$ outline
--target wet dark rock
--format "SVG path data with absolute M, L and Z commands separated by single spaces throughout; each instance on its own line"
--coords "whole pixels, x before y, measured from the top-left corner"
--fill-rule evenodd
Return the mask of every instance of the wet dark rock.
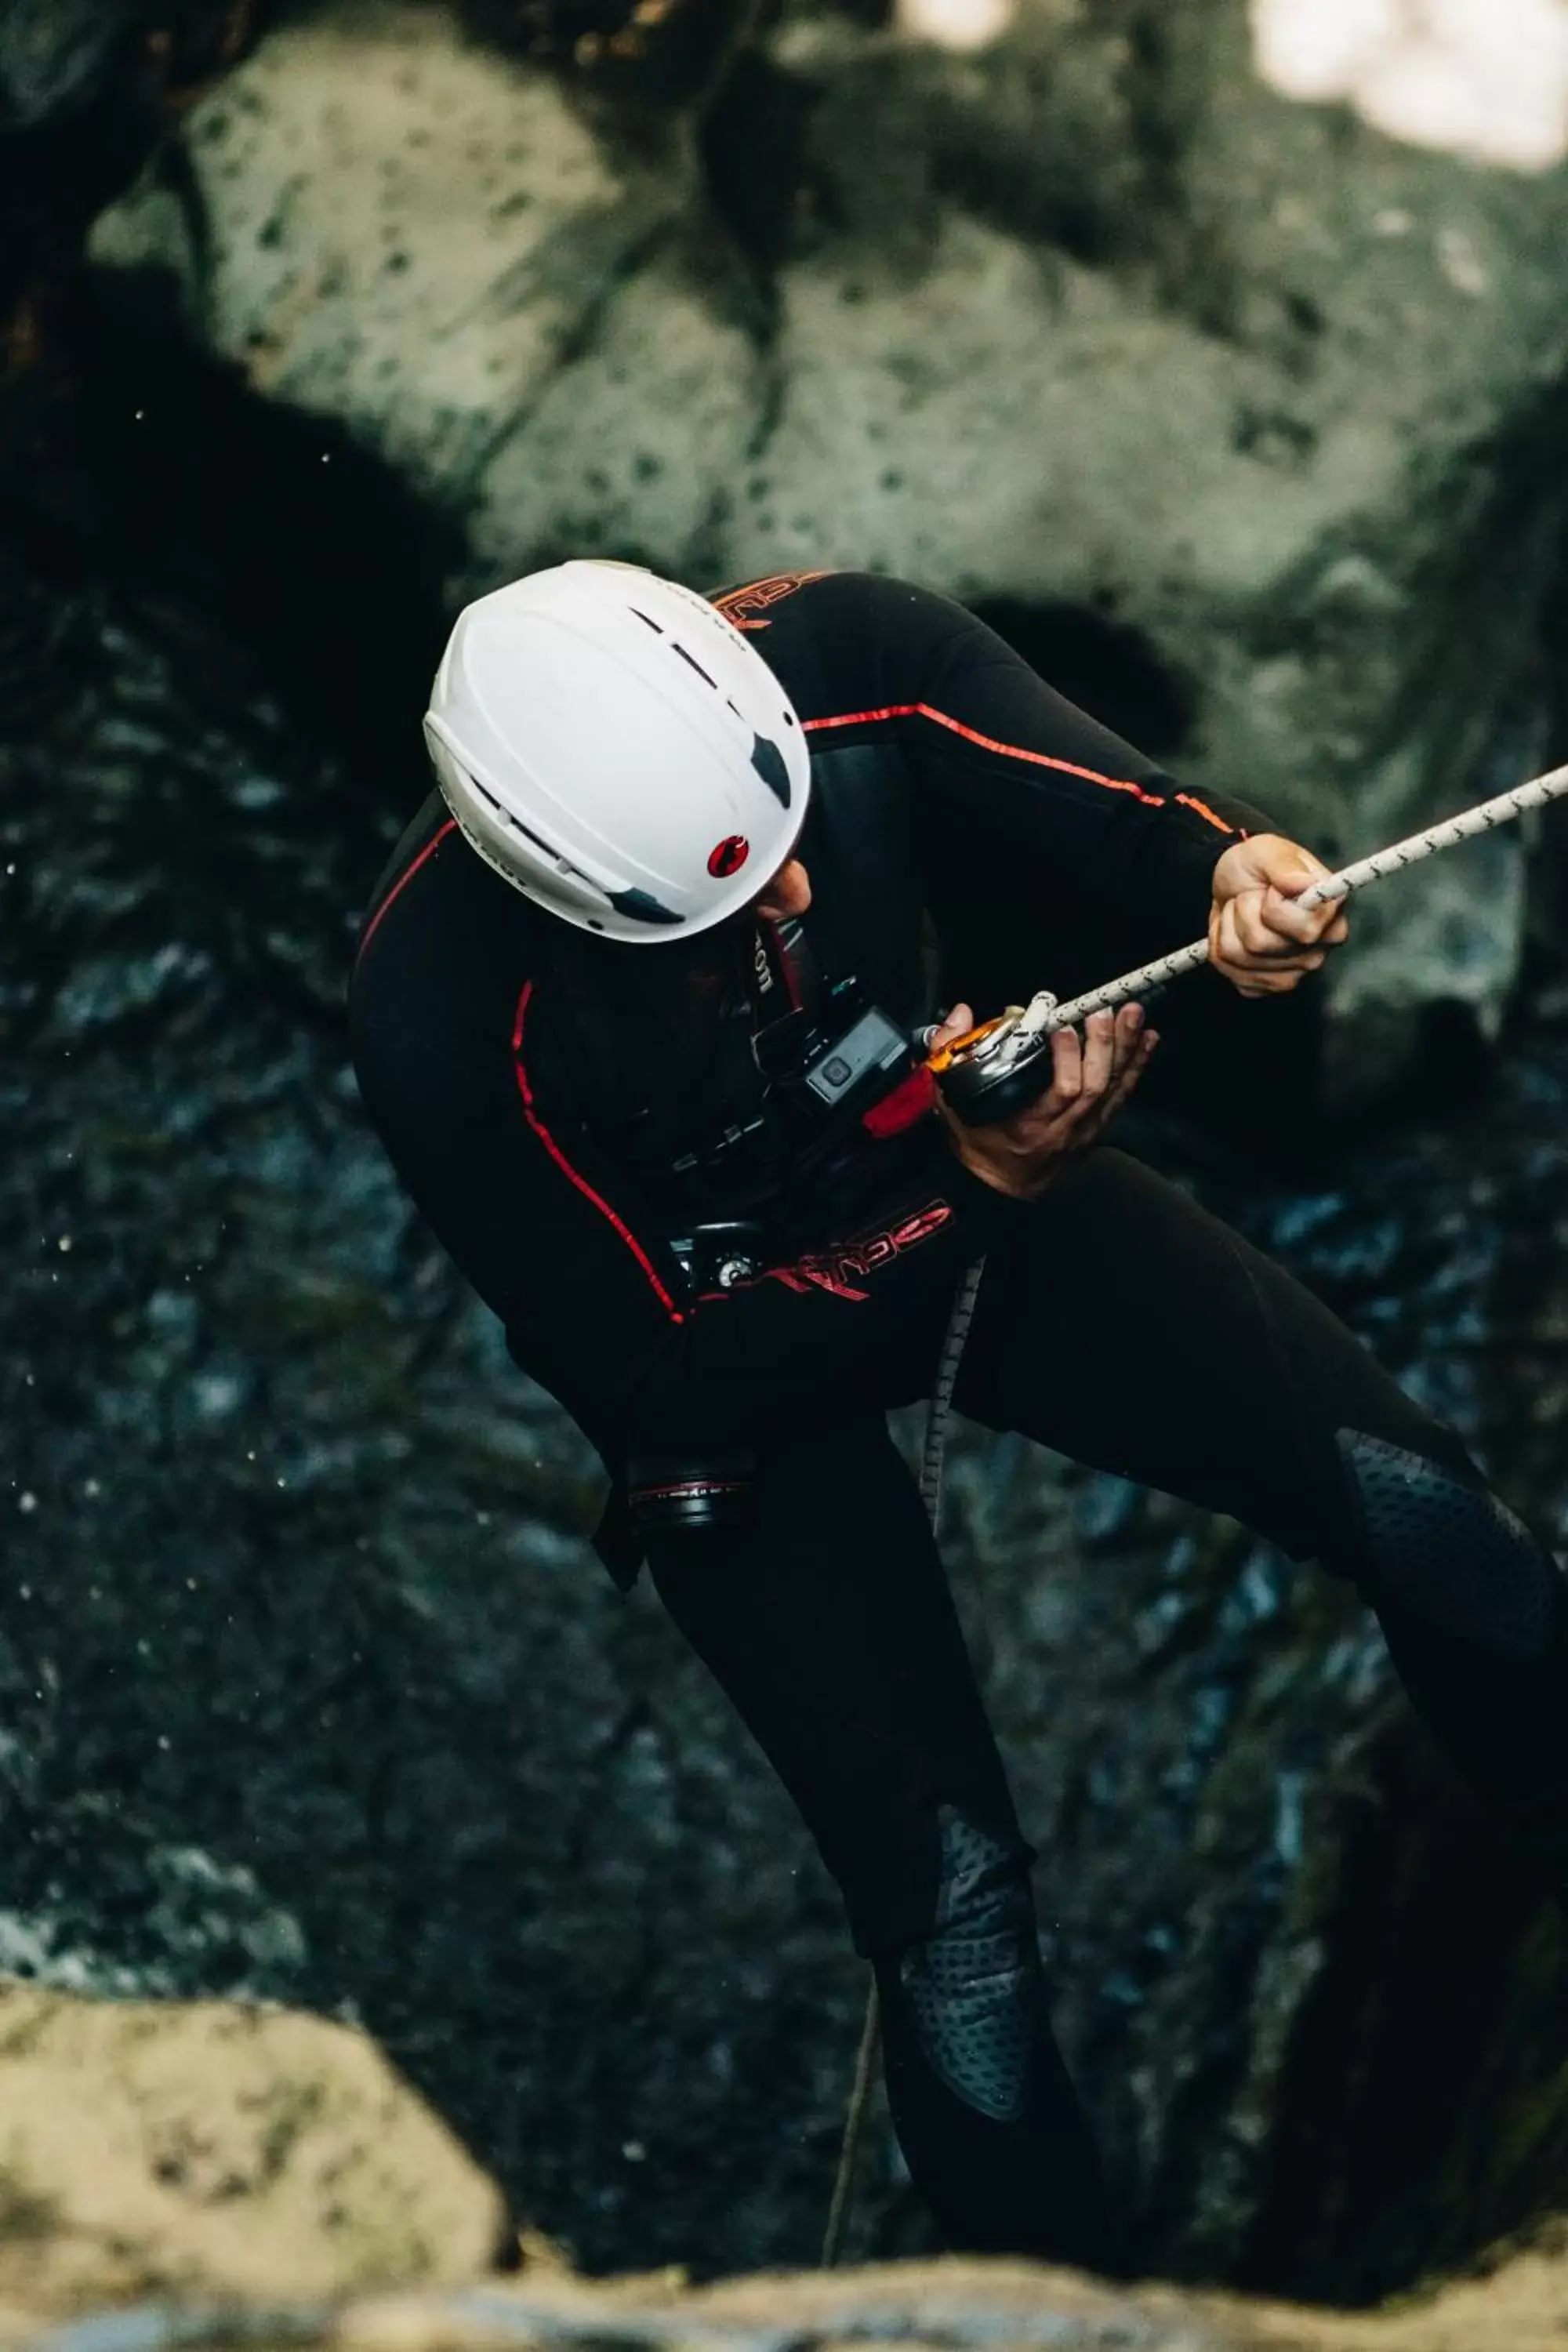
M 1159 131 L 1162 172 L 1193 171 L 1181 238 L 1139 251 L 1112 184 L 1049 261 L 972 194 L 937 210 L 938 245 L 872 266 L 881 229 L 844 216 L 790 264 L 785 362 L 692 270 L 688 165 L 612 155 L 546 84 L 458 47 L 435 11 L 395 11 L 374 35 L 410 71 L 343 115 L 342 169 L 279 201 L 301 121 L 363 85 L 363 19 L 300 18 L 191 121 L 190 151 L 218 263 L 200 331 L 178 335 L 131 262 L 175 252 L 197 287 L 201 242 L 155 188 L 105 232 L 126 274 L 118 306 L 79 289 L 50 398 L 14 388 L 0 575 L 0 997 L 6 1576 L 0 1587 L 0 1963 L 109 1993 L 256 1990 L 363 2020 L 526 2211 L 595 2266 L 809 2260 L 818 2238 L 862 1993 L 833 1896 L 782 1800 L 644 1589 L 622 1603 L 586 1551 L 598 1472 L 408 1214 L 354 1100 L 341 1010 L 355 923 L 389 844 L 424 788 L 414 722 L 441 625 L 439 582 L 595 544 L 714 573 L 805 553 L 900 563 L 1028 616 L 1105 614 L 1155 649 L 1151 677 L 1203 679 L 1194 744 L 1251 789 L 1305 776 L 1332 719 L 1344 791 L 1389 709 L 1403 719 L 1357 823 L 1526 763 L 1545 708 L 1531 630 L 1556 551 L 1560 403 L 1530 338 L 1556 318 L 1556 192 L 1509 188 L 1354 135 L 1334 224 L 1356 292 L 1337 328 L 1317 264 L 1240 256 L 1182 291 L 1228 161 L 1264 179 L 1263 131 L 1317 171 L 1329 132 L 1251 94 L 1239 132 Z M 1538 1878 L 1481 1830 L 1416 1737 L 1354 1596 L 1204 1515 L 997 1440 L 960 1445 L 947 1535 L 962 1599 L 1034 1838 L 1062 2028 L 1151 2263 L 1322 2294 L 1371 2294 L 1469 2252 L 1557 2192 L 1564 2137 L 1562 1932 Z M 1445 1092 L 1449 1122 L 1326 1141 L 1289 1175 L 1146 1119 L 1143 1145 L 1321 1291 L 1549 1532 L 1563 1528 L 1567 1003 L 1503 1000 L 1524 908 L 1506 858 L 1474 942 L 1504 1048 Z M 1351 351 L 1381 301 L 1436 372 L 1462 315 L 1468 376 L 1420 408 L 1420 458 L 1359 478 L 1325 420 L 1374 375 Z M 1378 279 L 1358 207 L 1377 194 L 1496 235 L 1497 308 L 1440 282 L 1427 232 Z M 1202 559 L 1117 450 L 1178 416 L 1214 528 Z M 882 2135 L 868 2156 L 856 2251 L 921 2248 L 927 2232 Z M 1480 650 L 1509 658 L 1442 760 L 1478 595 L 1502 582 Z M 900 50 L 886 66 L 952 154 L 962 81 Z M 413 143 L 439 100 L 479 110 L 461 163 Z M 859 35 L 842 23 L 777 72 L 848 73 Z M 1054 436 L 1057 505 L 1019 513 L 1042 415 Z M 949 323 L 938 348 L 908 334 L 912 268 Z M 1405 971 L 1421 1003 L 1458 988 L 1448 950 Z M 1398 406 L 1375 409 L 1375 448 L 1406 450 Z M 1111 352 L 1129 406 L 1097 400 Z M 1103 57 L 1078 59 L 1085 121 Z
M 0 131 L 30 129 L 84 103 L 111 73 L 116 51 L 131 25 L 130 7 L 103 6 L 86 0 L 12 0 L 0 28 Z
M 4 1066 L 8 1574 L 0 1599 L 0 1822 L 11 1859 L 0 1950 L 11 1968 L 110 1992 L 253 1990 L 363 2019 L 527 2211 L 594 2263 L 806 2260 L 817 2236 L 862 1990 L 832 1895 L 786 1807 L 644 1589 L 621 1603 L 586 1550 L 597 1468 L 411 1220 L 358 1110 L 345 1061 L 341 998 L 356 917 L 405 807 L 322 753 L 271 688 L 271 644 L 83 568 L 47 722 L 7 753 L 0 967 L 8 1050 Z M 953 1569 L 1035 1840 L 1061 2022 L 1152 2263 L 1331 2294 L 1396 2284 L 1518 2220 L 1555 2183 L 1556 1930 L 1533 1883 L 1495 1854 L 1423 1751 L 1353 1596 L 1196 1512 L 998 1441 L 960 1446 L 948 1534 Z M 1302 1271 L 1471 1441 L 1516 1502 L 1563 1526 L 1561 1216 L 1568 1031 L 1553 1009 L 1520 1027 L 1484 1106 L 1444 1133 L 1400 1134 L 1281 1184 L 1214 1150 L 1178 1162 L 1222 1211 Z M 927 2242 L 883 2136 L 869 2155 L 855 2243 L 890 2252 Z
M 98 213 L 130 186 L 144 165 L 177 214 L 191 191 L 179 150 L 165 140 L 177 109 L 241 57 L 262 9 L 256 0 L 9 0 L 0 17 L 0 214 L 6 233 L 0 244 L 0 358 L 37 366 L 48 338 L 48 314 L 79 259 L 81 241 Z

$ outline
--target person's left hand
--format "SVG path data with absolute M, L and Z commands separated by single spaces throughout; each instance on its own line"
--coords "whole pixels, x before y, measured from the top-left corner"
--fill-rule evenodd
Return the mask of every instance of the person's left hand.
M 1237 842 L 1224 853 L 1215 868 L 1209 929 L 1209 962 L 1247 998 L 1288 992 L 1323 963 L 1328 949 L 1348 937 L 1348 922 L 1341 901 L 1329 901 L 1307 910 L 1293 904 L 1295 898 L 1331 870 L 1308 850 L 1280 835 L 1263 835 Z

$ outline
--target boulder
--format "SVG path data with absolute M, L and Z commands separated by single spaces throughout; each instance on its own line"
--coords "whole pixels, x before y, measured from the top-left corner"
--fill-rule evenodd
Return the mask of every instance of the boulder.
M 264 2352 L 470 2352 L 547 2347 L 590 2352 L 609 2344 L 631 2352 L 770 2352 L 782 2343 L 813 2352 L 849 2343 L 921 2352 L 1557 2352 L 1568 2316 L 1568 2273 L 1559 2246 L 1516 2254 L 1488 2275 L 1440 2285 L 1387 2313 L 1346 2314 L 1152 2284 L 1120 2289 L 1076 2273 L 1005 2261 L 905 2263 L 821 2274 L 765 2273 L 691 2290 L 679 2273 L 589 2283 L 553 2264 L 527 2263 L 521 2280 L 477 2280 L 466 2287 L 355 2297 L 334 2308 L 228 2302 L 145 2306 L 127 2317 L 142 2352 L 226 2352 L 237 2336 Z M 37 2352 L 74 2352 L 77 2334 L 34 2334 Z
M 344 422 L 462 519 L 470 555 L 455 593 L 572 551 L 634 554 L 700 583 L 798 563 L 869 564 L 974 599 L 1070 608 L 1141 632 L 1166 668 L 1196 683 L 1186 775 L 1237 784 L 1333 858 L 1359 854 L 1528 772 L 1542 750 L 1541 624 L 1563 526 L 1561 254 L 1568 183 L 1408 148 L 1339 110 L 1286 100 L 1254 72 L 1243 0 L 1197 0 L 1177 15 L 1150 0 L 1027 0 L 1005 37 L 971 57 L 794 9 L 710 102 L 697 149 L 680 114 L 636 141 L 588 115 L 552 78 L 474 47 L 437 11 L 342 6 L 279 26 L 193 113 L 184 136 L 203 226 L 151 186 L 102 217 L 93 248 L 104 260 L 174 266 L 206 338 L 275 395 Z M 1331 1087 L 1343 1099 L 1374 1091 L 1408 1058 L 1421 1005 L 1458 1002 L 1489 1032 L 1519 963 L 1523 835 L 1512 832 L 1381 888 L 1357 913 L 1355 949 L 1333 966 Z M 763 306 L 740 292 L 759 251 L 776 257 Z
M 355 1100 L 341 1013 L 354 924 L 399 814 L 326 755 L 273 690 L 304 640 L 342 644 L 312 579 L 265 639 L 102 578 L 55 540 L 46 583 L 79 562 L 62 631 L 26 634 L 4 814 L 0 1111 L 16 1147 L 0 1166 L 7 1343 L 0 1381 L 12 1464 L 0 1611 L 0 1826 L 9 1855 L 0 1964 L 59 1987 L 134 1996 L 247 1993 L 363 2021 L 523 2210 L 596 2269 L 681 2259 L 713 2270 L 808 2259 L 820 2237 L 864 1990 L 834 1892 L 775 1783 L 645 1582 L 623 1601 L 588 1553 L 598 1465 L 555 1406 L 525 1381 L 400 1193 Z M 1557 2195 L 1568 2084 L 1563 1931 L 1542 1888 L 1441 1791 L 1355 1595 L 1206 1515 L 1000 1438 L 956 1446 L 944 1542 L 1031 1839 L 1062 2033 L 1148 2266 L 1300 2294 L 1380 2294 L 1463 2256 Z M 1391 1141 L 1282 1191 L 1247 1168 L 1203 1170 L 1205 1198 L 1310 1283 L 1461 1431 L 1511 1501 L 1552 1528 L 1568 1517 L 1563 1213 L 1568 1048 L 1561 1006 L 1468 1120 Z M 249 583 L 269 542 L 240 490 L 277 509 L 318 461 L 266 403 L 230 443 L 217 382 L 123 441 L 147 514 Z M 857 2254 L 924 2251 L 930 2236 L 878 2117 L 849 2242 Z M 368 499 L 336 509 L 395 604 L 400 542 Z
M 6 471 L 16 506 L 44 502 L 5 552 L 1 980 L 7 1575 L 0 1585 L 0 1816 L 9 1864 L 0 1957 L 56 1984 L 124 1993 L 243 1992 L 359 2016 L 527 2210 L 590 2263 L 804 2262 L 819 2238 L 862 1991 L 835 1897 L 778 1790 L 644 1586 L 623 1603 L 587 1554 L 597 1465 L 546 1396 L 526 1384 L 403 1200 L 355 1103 L 341 1013 L 356 912 L 423 782 L 416 714 L 440 628 L 396 633 L 421 591 L 421 525 L 447 510 L 464 526 L 448 580 L 465 585 L 577 543 L 644 552 L 705 580 L 826 538 L 831 559 L 896 562 L 1084 646 L 1137 647 L 1203 762 L 1280 795 L 1356 775 L 1373 710 L 1395 713 L 1395 802 L 1535 723 L 1524 634 L 1558 493 L 1541 254 L 1557 183 L 1466 173 L 1253 87 L 1238 8 L 1044 10 L 963 66 L 840 23 L 786 22 L 690 143 L 595 130 L 559 87 L 464 46 L 438 11 L 291 15 L 191 117 L 188 160 L 103 225 L 109 326 L 74 375 L 85 447 L 62 457 L 52 399 Z M 1469 2251 L 1559 2194 L 1568 2049 L 1562 1923 L 1437 1782 L 1355 1598 L 1224 1524 L 1012 1444 L 963 1440 L 944 1537 L 1039 1866 L 1061 2031 L 1150 2267 L 1315 2295 L 1380 2294 Z M 1339 1308 L 1545 1528 L 1563 1524 L 1563 1004 L 1526 1035 L 1480 1117 L 1384 1143 L 1280 1192 L 1248 1171 L 1171 1163 Z M 856 2252 L 921 2251 L 930 2238 L 879 2126 L 856 2215 Z M 172 256 L 205 350 L 170 359 L 130 261 Z M 746 175 L 749 126 L 796 107 L 791 176 Z M 1511 681 L 1484 726 L 1460 709 L 1480 660 Z M 1478 931 L 1508 915 L 1506 877 L 1456 911 Z M 495 162 L 514 115 L 539 133 L 505 183 Z M 1289 233 L 1307 279 L 1268 279 L 1266 246 Z M 1408 442 L 1412 561 L 1390 506 Z M 1513 378 L 1515 327 L 1541 366 L 1531 407 Z M 1391 199 L 1358 244 L 1368 177 Z M 404 191 L 373 237 L 374 182 Z M 1478 283 L 1487 222 L 1500 274 Z
M 98 2001 L 13 1980 L 0 1987 L 0 2305 L 33 2311 L 77 2311 L 157 2294 L 326 2298 L 374 2286 L 467 2278 L 484 2269 L 497 2252 L 504 2216 L 499 2192 L 363 2034 L 317 2018 L 236 2002 Z

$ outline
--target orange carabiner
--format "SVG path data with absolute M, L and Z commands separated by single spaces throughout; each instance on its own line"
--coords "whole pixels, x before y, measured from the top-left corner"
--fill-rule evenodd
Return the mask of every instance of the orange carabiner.
M 946 1071 L 959 1054 L 1007 1024 L 1013 1016 L 1009 1013 L 995 1017 L 949 1041 L 928 1056 L 927 1066 L 938 1077 Z

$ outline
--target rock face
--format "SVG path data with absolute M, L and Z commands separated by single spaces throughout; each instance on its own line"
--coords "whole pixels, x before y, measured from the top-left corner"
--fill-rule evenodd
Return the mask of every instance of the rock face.
M 1557 2352 L 1568 2314 L 1568 2282 L 1560 2251 L 1519 2254 L 1491 2276 L 1448 2286 L 1396 2314 L 1351 2317 L 1307 2308 L 1155 2286 L 1117 2291 L 1070 2273 L 998 2262 L 898 2264 L 828 2275 L 769 2275 L 690 2292 L 678 2274 L 591 2284 L 552 2267 L 517 2282 L 479 2281 L 463 2290 L 356 2298 L 334 2309 L 225 2302 L 141 2308 L 121 2323 L 147 2352 L 226 2352 L 237 2335 L 259 2352 L 489 2352 L 489 2347 L 619 2347 L 633 2352 L 767 2352 L 782 2341 L 815 2352 L 849 2342 L 924 2352 Z M 40 2352 L 75 2352 L 76 2333 L 24 2332 L 0 2314 L 0 2343 L 29 2341 Z
M 550 86 L 463 45 L 436 10 L 290 17 L 189 117 L 189 164 L 115 215 L 58 364 L 77 404 L 0 438 L 7 532 L 0 541 L 0 1094 L 7 1577 L 0 1583 L 0 1965 L 116 1995 L 258 1993 L 364 2021 L 517 2202 L 591 2265 L 805 2262 L 818 2242 L 862 1990 L 832 1895 L 782 1799 L 643 1588 L 621 1603 L 586 1553 L 597 1468 L 411 1220 L 356 1107 L 341 1018 L 353 929 L 386 847 L 423 789 L 416 717 L 443 622 L 431 578 L 472 582 L 580 544 L 646 553 L 699 578 L 792 557 L 888 562 L 1062 624 L 1060 644 L 1141 646 L 1205 764 L 1345 830 L 1345 847 L 1393 828 L 1531 726 L 1531 625 L 1555 531 L 1555 184 L 1470 175 L 1269 99 L 1245 80 L 1240 9 L 1051 8 L 963 68 L 835 24 L 786 23 L 693 139 L 594 131 Z M 1149 2266 L 1304 2294 L 1375 2294 L 1457 2259 L 1561 2192 L 1568 2040 L 1558 1917 L 1438 1780 L 1352 1598 L 1196 1513 L 978 1437 L 955 1465 L 949 1550 L 1040 1864 L 1061 2024 Z M 1142 1142 L 1323 1293 L 1549 1529 L 1563 1527 L 1566 1004 L 1524 1025 L 1479 1109 L 1278 1183 L 1145 1128 Z M 857 2217 L 856 2252 L 923 2250 L 925 2229 L 879 2137 Z M 186 246 L 195 350 L 167 330 L 126 265 Z M 1508 874 L 1460 910 L 1488 992 L 1513 952 Z M 778 184 L 745 172 L 749 121 L 796 127 Z M 694 225 L 700 169 L 731 227 Z
M 313 2019 L 211 2002 L 188 2006 L 93 2001 L 11 1982 L 0 1996 L 0 2306 L 72 2312 L 167 2293 L 317 2298 L 408 2283 L 467 2279 L 487 2266 L 499 2248 L 503 2215 L 498 2192 L 359 2033 Z
M 340 1011 L 353 922 L 404 804 L 389 784 L 322 751 L 313 591 L 244 647 L 171 576 L 158 597 L 54 541 L 52 635 L 23 636 L 26 706 L 3 807 L 4 1181 L 9 1517 L 0 1611 L 0 1826 L 9 1855 L 0 1962 L 51 1982 L 127 1994 L 258 1993 L 363 2020 L 525 2211 L 591 2264 L 807 2261 L 818 2241 L 862 1993 L 834 1898 L 781 1796 L 644 1588 L 622 1603 L 586 1551 L 596 1467 L 550 1402 L 521 1381 L 400 1199 L 354 1102 Z M 973 1439 L 954 1466 L 949 1553 L 1034 1839 L 1063 2030 L 1150 2265 L 1316 2293 L 1381 2292 L 1510 2226 L 1554 2189 L 1567 2040 L 1555 1915 L 1437 1790 L 1352 1598 L 1199 1514 L 1009 1445 Z M 1200 1175 L 1214 1203 L 1303 1272 L 1468 1437 L 1520 1506 L 1563 1525 L 1562 1220 L 1568 1045 L 1560 1012 L 1526 1038 L 1482 1111 L 1283 1190 L 1217 1162 Z M 146 414 L 100 446 L 93 513 L 158 517 L 192 570 L 262 600 L 269 541 L 236 484 L 283 514 L 321 477 L 317 448 L 110 341 L 95 382 L 109 411 Z M 925 2229 L 880 2133 L 867 2163 L 854 2251 L 921 2249 Z M 342 448 L 331 511 L 365 561 L 346 604 L 372 597 L 394 538 Z
M 687 115 L 589 125 L 552 82 L 463 45 L 450 21 L 423 8 L 336 9 L 278 29 L 192 116 L 186 142 L 202 234 L 158 190 L 124 203 L 100 225 L 101 256 L 174 265 L 205 338 L 276 395 L 337 420 L 446 502 L 466 528 L 468 588 L 571 551 L 634 553 L 698 583 L 805 562 L 901 570 L 971 599 L 1067 606 L 1134 626 L 1198 691 L 1187 775 L 1232 780 L 1331 854 L 1355 855 L 1529 772 L 1542 744 L 1542 622 L 1563 530 L 1563 341 L 1558 280 L 1568 185 L 1406 150 L 1340 112 L 1289 104 L 1253 74 L 1243 1 L 1031 0 L 1004 42 L 961 59 L 795 7 L 712 98 L 695 142 Z M 1336 976 L 1332 1087 L 1346 1098 L 1373 1089 L 1402 1063 L 1422 1003 L 1459 1001 L 1490 1030 L 1520 959 L 1521 839 L 1510 834 L 1369 898 Z

